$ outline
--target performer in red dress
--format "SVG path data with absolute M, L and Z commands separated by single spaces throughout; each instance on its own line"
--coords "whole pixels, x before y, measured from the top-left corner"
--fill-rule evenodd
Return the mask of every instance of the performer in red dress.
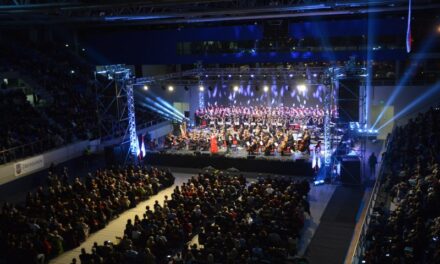
M 211 153 L 214 154 L 218 153 L 218 150 L 217 139 L 214 133 L 212 135 L 211 133 L 211 138 L 210 143 L 211 147 L 210 150 L 211 148 Z

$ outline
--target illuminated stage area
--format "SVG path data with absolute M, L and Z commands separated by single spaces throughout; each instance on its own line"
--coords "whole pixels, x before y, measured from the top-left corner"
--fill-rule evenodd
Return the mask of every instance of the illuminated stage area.
M 357 66 L 352 59 L 346 64 L 329 68 L 323 67 L 269 68 L 236 69 L 232 68 L 203 68 L 200 64 L 197 69 L 180 73 L 136 79 L 134 85 L 137 104 L 157 111 L 165 117 L 175 121 L 174 131 L 152 147 L 147 147 L 147 157 L 153 151 L 170 154 L 176 158 L 180 155 L 187 158 L 200 153 L 214 156 L 219 155 L 225 160 L 231 160 L 230 164 L 242 170 L 253 167 L 239 165 L 231 161 L 247 158 L 249 164 L 261 161 L 282 162 L 295 164 L 297 159 L 308 164 L 309 170 L 299 169 L 296 173 L 293 165 L 287 170 L 278 169 L 277 173 L 296 174 L 300 171 L 305 172 L 304 176 L 318 176 L 326 178 L 335 165 L 332 155 L 348 127 L 347 107 L 338 109 L 338 90 L 359 90 L 360 83 L 352 80 L 365 78 L 365 68 Z M 173 106 L 164 104 L 158 92 L 162 88 L 162 96 L 175 93 L 175 86 L 179 91 L 181 86 L 190 96 L 187 111 L 181 111 Z M 219 163 L 220 168 L 227 168 L 226 164 Z M 152 164 L 164 162 L 153 159 Z M 202 163 L 198 167 L 202 167 L 210 163 Z M 350 110 L 359 113 L 359 108 Z

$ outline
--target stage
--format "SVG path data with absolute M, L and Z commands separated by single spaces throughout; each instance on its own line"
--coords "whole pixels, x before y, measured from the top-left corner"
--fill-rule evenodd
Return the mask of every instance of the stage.
M 245 151 L 234 153 L 224 153 L 212 154 L 208 152 L 195 152 L 181 150 L 177 151 L 147 151 L 143 161 L 147 164 L 165 166 L 192 168 L 202 168 L 211 166 L 217 169 L 222 169 L 235 168 L 241 171 L 251 172 L 281 174 L 285 175 L 314 177 L 314 173 L 310 159 L 308 155 L 297 153 L 287 156 L 274 156 L 254 155 L 248 156 Z

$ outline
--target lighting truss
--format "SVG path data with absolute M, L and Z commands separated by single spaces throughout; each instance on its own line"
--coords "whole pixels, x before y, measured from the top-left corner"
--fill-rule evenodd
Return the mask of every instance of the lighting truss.
M 285 68 L 200 68 L 188 70 L 180 72 L 141 78 L 136 78 L 136 85 L 161 85 L 167 82 L 171 82 L 176 86 L 197 85 L 202 81 L 204 82 L 205 86 L 212 82 L 222 81 L 225 82 L 229 80 L 230 82 L 247 81 L 251 79 L 257 82 L 258 81 L 271 80 L 272 78 L 276 78 L 280 80 L 307 80 L 311 84 L 320 84 L 320 77 L 327 67 L 315 67 L 299 66 L 301 67 Z
M 360 78 L 365 84 L 365 79 L 367 76 L 367 69 L 364 67 L 357 67 L 352 57 L 351 59 L 345 66 L 333 67 L 326 69 L 325 73 L 322 77 L 322 82 L 326 87 L 324 97 L 324 162 L 325 176 L 332 172 L 332 162 L 334 138 L 333 137 L 331 119 L 331 112 L 337 104 L 337 101 L 334 95 L 336 89 L 337 89 L 339 80 L 348 77 L 353 77 Z M 359 104 L 361 107 L 361 119 L 366 121 L 365 112 L 366 114 L 366 96 L 365 85 L 362 85 L 359 100 L 360 100 Z M 361 154 L 362 159 L 364 158 L 365 148 L 362 148 L 363 150 Z
M 401 12 L 407 10 L 407 0 L 381 0 L 377 1 L 359 0 L 346 1 L 330 0 L 288 0 L 266 1 L 244 0 L 215 0 L 177 1 L 173 0 L 153 1 L 104 1 L 100 3 L 80 3 L 76 1 L 44 1 L 45 3 L 35 0 L 13 0 L 1 6 L 0 25 L 25 24 L 82 23 L 93 23 L 94 25 L 108 23 L 153 24 L 179 24 L 247 20 L 277 19 L 308 16 L 352 15 L 357 13 L 362 14 L 373 12 Z M 433 0 L 418 0 L 412 10 L 431 10 L 440 6 Z
M 334 91 L 335 73 L 335 68 L 329 68 L 326 73 L 323 77 L 323 83 L 326 84 L 326 89 L 324 89 L 324 174 L 326 178 L 331 169 L 332 145 L 331 121 L 332 101 L 334 99 L 332 96 Z
M 136 157 L 139 152 L 139 144 L 136 131 L 135 108 L 134 104 L 133 87 L 134 81 L 131 76 L 131 70 L 123 65 L 108 65 L 106 66 L 98 66 L 94 76 L 100 75 L 110 81 L 101 90 L 97 90 L 98 106 L 98 114 L 101 126 L 106 132 L 110 132 L 108 129 L 108 122 L 111 122 L 111 133 L 106 135 L 113 137 L 122 136 L 122 144 L 127 143 L 127 136 L 128 134 L 129 152 Z M 124 130 L 124 134 L 119 134 Z M 114 87 L 113 91 L 109 90 Z

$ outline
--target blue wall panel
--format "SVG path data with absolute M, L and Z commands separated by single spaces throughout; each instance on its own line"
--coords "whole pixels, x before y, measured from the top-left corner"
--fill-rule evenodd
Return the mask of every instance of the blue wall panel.
M 229 64 L 236 63 L 277 62 L 319 61 L 338 60 L 347 60 L 352 54 L 361 59 L 365 59 L 367 51 L 309 52 L 267 52 L 223 54 L 195 55 L 177 55 L 177 46 L 178 42 L 210 40 L 243 40 L 262 39 L 263 35 L 262 27 L 258 25 L 248 26 L 228 26 L 212 28 L 188 28 L 147 31 L 137 30 L 106 32 L 85 33 L 81 35 L 80 40 L 87 50 L 92 59 L 98 64 L 122 63 L 129 64 L 191 64 L 201 61 L 206 64 L 220 63 Z M 348 21 L 310 22 L 291 24 L 288 32 L 294 36 L 317 36 L 323 41 L 327 40 L 320 32 L 326 32 L 327 36 L 354 35 L 360 35 L 367 31 L 367 20 L 352 20 Z M 376 26 L 379 34 L 392 35 L 401 33 L 401 20 L 382 20 Z M 373 52 L 374 59 L 384 60 L 403 60 L 406 56 L 403 50 L 380 50 Z
M 358 19 L 356 20 L 321 21 L 312 21 L 297 23 L 293 23 L 289 24 L 289 36 L 299 39 L 307 37 L 321 37 L 322 34 L 329 37 L 352 36 L 368 35 L 368 19 Z M 376 19 L 372 24 L 376 25 L 374 31 L 376 35 L 384 35 L 393 36 L 400 35 L 404 36 L 406 28 L 406 20 L 397 19 L 393 18 L 394 19 Z

